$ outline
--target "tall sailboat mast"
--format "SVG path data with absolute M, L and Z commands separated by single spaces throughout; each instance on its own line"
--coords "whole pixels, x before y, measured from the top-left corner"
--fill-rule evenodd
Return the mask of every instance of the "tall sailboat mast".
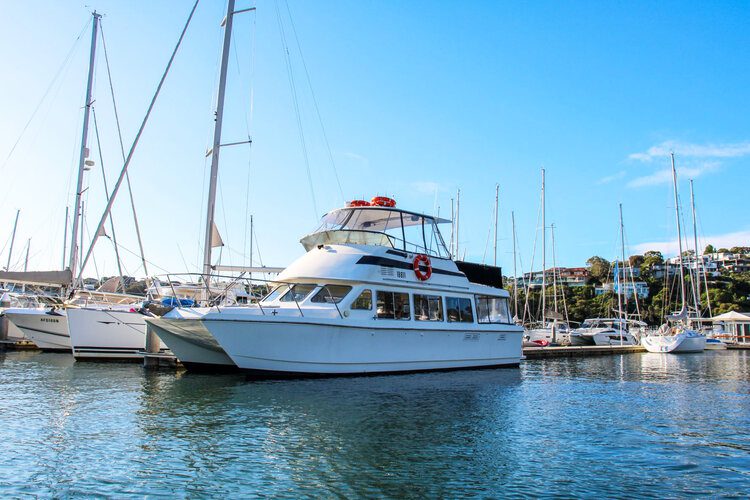
M 677 177 L 674 157 L 674 153 L 671 153 L 671 160 L 673 183 L 673 187 L 675 206 L 676 220 L 677 224 L 679 255 L 678 257 L 679 269 L 681 304 L 682 302 L 681 313 L 686 310 L 685 284 L 683 272 L 683 267 L 681 225 L 679 209 L 679 204 L 677 184 Z
M 69 267 L 75 283 L 76 272 L 79 256 L 79 239 L 80 221 L 82 214 L 82 209 L 83 180 L 85 169 L 85 162 L 88 155 L 88 149 L 87 144 L 89 120 L 92 102 L 92 89 L 94 72 L 97 36 L 101 15 L 95 11 L 92 13 L 93 19 L 91 44 L 84 113 L 82 134 L 76 192 L 76 198 L 73 213 L 73 217 L 71 233 L 71 246 Z
M 516 232 L 514 212 L 511 212 L 512 222 L 513 251 L 513 271 L 514 279 L 513 283 L 514 303 L 514 319 L 518 320 L 518 304 L 517 269 L 516 265 L 517 261 L 516 238 Z
M 695 204 L 693 182 L 690 178 L 690 191 L 692 215 L 693 226 L 694 246 L 695 272 L 695 278 L 693 281 L 694 295 L 695 301 L 696 313 L 699 317 L 701 304 L 700 298 L 701 286 L 701 276 L 700 278 L 702 263 L 702 256 L 699 262 L 699 252 L 697 236 L 697 228 Z
M 541 202 L 542 206 L 542 248 L 542 305 L 542 327 L 546 327 L 546 218 L 545 195 L 545 170 L 543 167 L 541 171 L 542 175 Z
M 496 184 L 494 215 L 494 242 L 493 247 L 494 257 L 493 264 L 496 268 L 497 264 L 497 251 L 498 229 L 498 222 L 499 200 L 499 184 Z
M 12 255 L 13 248 L 16 234 L 18 221 L 20 214 L 20 208 L 16 215 L 11 238 L 9 251 L 7 263 L 6 267 L 6 271 L 10 271 L 10 267 Z
M 618 310 L 620 321 L 621 321 L 619 330 L 620 332 L 620 343 L 623 343 L 622 329 L 625 327 L 625 320 L 627 316 L 627 296 L 623 293 L 624 289 L 623 285 L 626 276 L 625 269 L 625 256 L 624 233 L 624 227 L 622 207 L 622 202 L 619 205 L 620 229 L 621 247 L 622 279 L 620 279 L 619 274 L 620 270 L 618 265 L 618 276 L 616 277 L 619 284 L 619 287 L 617 291 L 618 299 Z M 625 296 L 625 310 L 623 310 L 623 296 Z
M 207 276 L 211 274 L 212 240 L 215 222 L 215 207 L 220 149 L 226 85 L 227 73 L 231 41 L 231 37 L 235 0 L 228 0 L 226 16 L 224 22 L 224 36 L 220 70 L 219 86 L 217 98 L 213 144 L 207 209 L 205 233 L 204 248 L 203 273 Z

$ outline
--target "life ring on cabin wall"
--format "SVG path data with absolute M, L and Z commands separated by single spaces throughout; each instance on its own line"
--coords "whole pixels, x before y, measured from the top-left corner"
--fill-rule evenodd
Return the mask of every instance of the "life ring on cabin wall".
M 347 203 L 348 208 L 349 207 L 356 207 L 369 206 L 372 204 L 371 203 L 365 200 L 353 200 Z
M 419 281 L 425 281 L 430 278 L 432 273 L 432 269 L 430 260 L 428 256 L 424 254 L 417 254 L 414 258 L 413 262 L 413 266 L 414 272 L 416 276 Z M 422 266 L 426 266 L 426 270 L 422 271 Z
M 370 203 L 373 206 L 392 207 L 396 207 L 396 201 L 391 198 L 379 196 L 375 196 L 377 197 L 373 197 Z

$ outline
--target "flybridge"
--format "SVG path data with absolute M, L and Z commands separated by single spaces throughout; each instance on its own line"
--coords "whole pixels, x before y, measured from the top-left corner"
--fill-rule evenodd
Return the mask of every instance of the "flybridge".
M 374 205 L 360 200 L 350 202 L 349 206 L 331 211 L 322 218 L 321 225 L 312 233 L 300 241 L 307 250 L 321 244 L 352 244 L 385 246 L 406 252 L 429 255 L 433 257 L 449 259 L 450 255 L 437 226 L 441 223 L 451 223 L 448 220 L 395 208 L 395 201 L 384 198 L 392 203 Z

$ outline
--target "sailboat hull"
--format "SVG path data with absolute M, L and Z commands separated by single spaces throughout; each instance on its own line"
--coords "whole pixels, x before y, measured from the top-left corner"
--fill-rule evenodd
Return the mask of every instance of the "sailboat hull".
M 68 323 L 73 355 L 78 360 L 142 360 L 145 347 L 146 331 L 145 317 L 140 313 L 120 310 L 85 308 L 72 308 L 68 311 Z M 166 347 L 162 344 L 159 351 L 166 351 Z
M 38 348 L 44 351 L 50 351 L 71 352 L 70 338 L 68 332 L 68 320 L 64 310 L 52 312 L 48 310 L 42 309 L 10 308 L 5 311 L 6 316 L 24 335 L 27 339 L 32 341 Z
M 208 331 L 196 314 L 196 318 L 150 318 L 146 320 L 148 329 L 156 334 L 188 370 L 199 371 L 219 371 L 236 370 L 237 366 Z

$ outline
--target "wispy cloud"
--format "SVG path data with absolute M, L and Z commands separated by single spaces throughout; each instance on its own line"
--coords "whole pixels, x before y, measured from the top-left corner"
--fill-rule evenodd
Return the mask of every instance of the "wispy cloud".
M 671 140 L 651 147 L 644 152 L 630 154 L 628 158 L 632 160 L 644 162 L 650 162 L 658 158 L 666 157 L 672 152 L 683 158 L 729 158 L 740 157 L 750 155 L 750 141 L 730 144 L 694 144 Z
M 648 175 L 637 177 L 628 182 L 626 186 L 635 188 L 669 183 L 672 179 L 671 168 L 665 168 L 654 172 Z M 717 161 L 708 161 L 686 167 L 680 168 L 679 172 L 681 176 L 691 178 L 696 178 L 707 173 L 713 172 L 720 169 L 721 163 Z
M 724 144 L 696 144 L 673 140 L 668 140 L 649 148 L 644 152 L 633 153 L 627 156 L 629 160 L 646 164 L 657 163 L 660 168 L 648 174 L 639 176 L 632 179 L 627 183 L 627 187 L 636 188 L 665 184 L 671 182 L 671 171 L 666 160 L 673 151 L 678 159 L 678 172 L 681 177 L 696 178 L 709 173 L 715 172 L 721 169 L 723 160 L 750 156 L 750 141 Z
M 602 185 L 600 184 L 605 184 L 613 182 L 617 180 L 619 180 L 625 177 L 627 172 L 625 170 L 621 170 L 621 171 L 611 175 L 600 178 L 596 183 Z
M 411 188 L 415 191 L 422 194 L 430 195 L 434 195 L 440 192 L 447 192 L 448 188 L 436 182 L 428 181 L 418 181 L 410 184 Z
M 717 248 L 730 248 L 734 246 L 748 246 L 750 243 L 750 230 L 741 231 L 702 237 L 701 241 L 706 242 L 702 245 L 710 244 Z M 666 255 L 676 255 L 680 252 L 677 239 L 671 241 L 653 242 L 648 242 L 637 244 L 632 247 L 632 251 L 638 254 L 642 254 L 647 251 L 652 250 L 659 251 Z

